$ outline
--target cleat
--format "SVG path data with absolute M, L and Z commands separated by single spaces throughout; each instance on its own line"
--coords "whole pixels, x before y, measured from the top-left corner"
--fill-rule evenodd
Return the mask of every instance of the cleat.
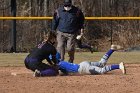
M 126 74 L 126 71 L 125 66 L 123 62 L 122 61 L 119 65 L 119 67 L 123 74 Z
M 111 49 L 114 50 L 120 50 L 124 48 L 119 45 L 111 45 Z
M 41 75 L 40 71 L 36 69 L 33 75 L 33 77 L 40 77 Z

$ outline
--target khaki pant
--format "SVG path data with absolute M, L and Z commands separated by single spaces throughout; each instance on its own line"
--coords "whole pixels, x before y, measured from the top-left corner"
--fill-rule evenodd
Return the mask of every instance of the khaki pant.
M 58 41 L 57 48 L 58 53 L 59 52 L 61 56 L 61 60 L 64 60 L 65 56 L 65 47 L 67 47 L 68 54 L 69 56 L 69 60 L 67 61 L 72 62 L 73 62 L 74 59 L 75 47 L 76 38 L 77 34 L 75 33 L 73 34 L 65 33 L 58 31 L 57 32 L 57 43 Z

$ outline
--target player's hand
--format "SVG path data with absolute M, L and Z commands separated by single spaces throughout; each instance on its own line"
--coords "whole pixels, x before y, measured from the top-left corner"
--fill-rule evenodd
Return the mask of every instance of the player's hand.
M 75 38 L 78 40 L 80 40 L 82 36 L 83 35 L 79 35 Z

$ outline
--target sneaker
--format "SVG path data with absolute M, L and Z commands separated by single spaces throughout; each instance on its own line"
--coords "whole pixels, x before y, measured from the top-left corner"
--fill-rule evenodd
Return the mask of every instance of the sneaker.
M 90 51 L 92 54 L 94 51 L 94 50 L 93 46 L 91 46 Z
M 123 74 L 126 74 L 126 71 L 125 66 L 123 62 L 122 61 L 119 65 L 119 67 Z
M 36 69 L 33 75 L 35 77 L 40 77 L 41 75 L 40 71 Z
M 111 45 L 111 49 L 114 50 L 120 50 L 124 48 L 119 45 Z

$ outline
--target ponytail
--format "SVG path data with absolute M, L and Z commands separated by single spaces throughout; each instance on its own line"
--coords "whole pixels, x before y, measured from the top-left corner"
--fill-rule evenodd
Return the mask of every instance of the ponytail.
M 44 36 L 44 41 L 49 41 L 56 38 L 56 34 L 54 32 L 50 31 L 45 35 Z

